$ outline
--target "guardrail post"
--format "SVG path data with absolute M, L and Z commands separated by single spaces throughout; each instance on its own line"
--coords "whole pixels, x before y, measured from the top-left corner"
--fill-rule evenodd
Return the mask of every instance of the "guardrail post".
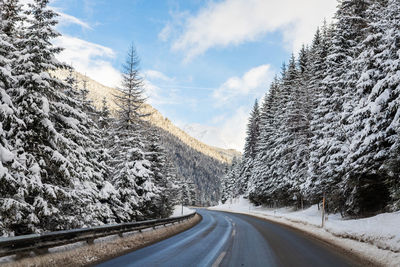
M 87 244 L 91 245 L 94 244 L 94 238 L 89 238 L 86 240 Z
M 122 238 L 123 237 L 123 233 L 121 231 L 120 233 L 119 231 L 118 236 Z
M 49 253 L 48 248 L 38 248 L 34 250 L 34 253 L 37 255 L 43 255 L 48 253 L 48 251 Z
M 16 256 L 16 260 L 22 259 L 30 256 L 30 252 L 19 252 L 15 254 Z

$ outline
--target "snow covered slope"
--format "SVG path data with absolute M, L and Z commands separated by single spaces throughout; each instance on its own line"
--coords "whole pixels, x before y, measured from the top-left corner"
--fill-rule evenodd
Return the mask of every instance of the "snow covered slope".
M 169 217 L 177 217 L 190 214 L 194 212 L 195 212 L 195 210 L 187 207 L 185 206 L 183 206 L 183 214 L 182 211 L 182 207 L 181 205 L 177 205 L 174 207 L 173 214 Z

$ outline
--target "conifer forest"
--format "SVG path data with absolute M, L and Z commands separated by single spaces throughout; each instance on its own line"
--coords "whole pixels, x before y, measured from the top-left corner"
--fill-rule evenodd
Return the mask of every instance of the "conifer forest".
M 104 99 L 102 109 L 96 109 L 87 95 L 88 91 L 85 85 L 78 87 L 70 66 L 60 63 L 54 56 L 62 50 L 52 44 L 52 40 L 60 34 L 55 29 L 57 14 L 48 7 L 48 0 L 36 0 L 25 8 L 16 0 L 0 0 L 0 88 L 1 92 L 0 129 L 0 236 L 16 235 L 92 226 L 110 223 L 128 222 L 146 219 L 168 217 L 172 212 L 173 206 L 184 197 L 187 202 L 192 191 L 177 171 L 160 142 L 159 137 L 142 118 L 148 116 L 140 110 L 145 101 L 143 94 L 143 82 L 139 72 L 139 59 L 133 44 L 129 50 L 123 70 L 123 83 L 114 99 L 118 108 L 113 117 Z M 64 81 L 51 74 L 58 69 L 67 69 L 71 73 Z M 183 197 L 177 193 L 185 190 Z
M 88 97 L 89 91 L 86 85 L 77 82 L 73 67 L 55 59 L 62 50 L 53 43 L 61 34 L 56 30 L 58 13 L 49 6 L 49 0 L 33 0 L 24 6 L 19 0 L 0 0 L 0 237 L 4 237 L 169 217 L 177 204 L 210 206 L 240 196 L 247 198 L 254 204 L 272 207 L 292 207 L 301 208 L 320 203 L 325 197 L 327 212 L 339 213 L 347 217 L 363 217 L 400 209 L 400 0 L 340 0 L 332 23 L 323 23 L 315 32 L 313 40 L 291 56 L 270 85 L 266 84 L 264 98 L 255 102 L 249 118 L 243 154 L 228 164 L 206 155 L 186 145 L 176 136 L 153 125 L 147 120 L 145 82 L 140 69 L 140 60 L 134 44 L 127 44 L 126 62 L 122 67 L 122 82 L 112 99 L 104 98 L 101 109 Z M 61 69 L 69 73 L 66 79 L 59 78 L 55 73 Z M 108 101 L 114 101 L 116 109 L 110 110 Z
M 325 23 L 318 28 L 311 43 L 304 46 L 297 55 L 293 54 L 287 63 L 283 64 L 280 75 L 275 78 L 261 102 L 255 102 L 248 124 L 246 142 L 242 158 L 235 160 L 222 179 L 222 202 L 239 195 L 245 195 L 255 204 L 273 207 L 292 206 L 299 208 L 319 203 L 326 197 L 326 207 L 329 212 L 339 212 L 343 215 L 352 217 L 367 216 L 400 209 L 400 5 L 398 0 L 344 0 L 339 2 L 333 24 Z

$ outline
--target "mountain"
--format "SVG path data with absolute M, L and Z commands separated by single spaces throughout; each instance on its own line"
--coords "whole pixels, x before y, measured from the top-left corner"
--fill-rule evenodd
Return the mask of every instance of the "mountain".
M 201 124 L 196 123 L 192 123 L 190 124 L 186 124 L 182 127 L 183 131 L 187 133 L 191 136 L 214 147 L 218 144 L 223 144 L 224 147 L 229 147 L 225 139 L 221 136 L 220 137 L 220 132 L 218 128 L 217 127 L 200 125 Z
M 192 204 L 199 205 L 211 205 L 216 204 L 220 198 L 220 178 L 228 165 L 232 162 L 233 158 L 242 155 L 238 152 L 231 149 L 224 149 L 210 146 L 201 142 L 173 124 L 171 121 L 150 105 L 146 104 L 143 112 L 152 114 L 146 118 L 158 134 L 161 142 L 173 164 L 179 176 L 185 180 L 194 184 L 194 188 L 196 195 L 194 199 L 191 199 Z M 103 85 L 77 72 L 74 73 L 79 88 L 84 87 L 84 81 L 89 92 L 88 96 L 97 108 L 101 107 L 104 96 L 111 111 L 115 110 L 116 106 L 112 99 L 114 94 L 118 94 L 118 90 Z M 54 74 L 59 78 L 64 79 L 69 75 L 68 71 L 59 71 Z
M 144 112 L 152 114 L 146 119 L 152 124 L 166 131 L 176 137 L 188 146 L 205 155 L 213 158 L 223 163 L 231 163 L 233 158 L 240 156 L 240 153 L 232 149 L 227 149 L 217 148 L 206 144 L 191 136 L 183 130 L 173 124 L 169 119 L 165 117 L 157 110 L 150 105 L 146 103 Z M 94 103 L 95 107 L 100 107 L 103 98 L 106 97 L 110 110 L 115 110 L 116 107 L 113 101 L 113 95 L 118 94 L 118 91 L 114 88 L 103 85 L 88 77 L 77 72 L 75 74 L 79 87 L 83 87 L 83 81 L 86 81 L 86 85 L 89 92 L 88 96 Z M 68 71 L 60 70 L 55 73 L 56 76 L 62 79 L 66 78 L 68 74 Z M 209 131 L 206 135 L 210 135 Z
M 194 123 L 190 124 L 187 124 L 182 127 L 183 131 L 193 137 L 202 142 L 206 142 L 215 150 L 220 154 L 230 159 L 234 157 L 240 157 L 241 153 L 233 149 L 226 149 L 218 148 L 215 144 L 224 144 L 225 147 L 229 147 L 228 143 L 221 134 L 221 133 L 217 127 L 200 125 L 201 124 Z
M 195 199 L 191 199 L 192 204 L 204 206 L 208 206 L 217 204 L 220 197 L 220 178 L 223 174 L 227 166 L 227 165 L 192 148 L 184 143 L 176 136 L 160 128 L 154 127 L 158 129 L 158 134 L 160 137 L 160 141 L 174 165 L 178 175 L 187 181 L 191 182 L 196 186 L 194 187 L 196 194 Z

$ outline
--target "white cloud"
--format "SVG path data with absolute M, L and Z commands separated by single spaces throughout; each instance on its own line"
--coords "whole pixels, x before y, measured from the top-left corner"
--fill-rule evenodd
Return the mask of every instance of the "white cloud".
M 174 79 L 169 77 L 163 73 L 159 71 L 155 70 L 148 70 L 144 71 L 145 78 L 151 80 L 159 80 L 169 82 L 173 81 Z
M 220 129 L 220 136 L 224 138 L 225 142 L 227 143 L 226 148 L 231 148 L 235 149 L 239 151 L 243 151 L 244 146 L 245 142 L 247 123 L 249 115 L 249 110 L 244 107 L 239 107 L 232 116 L 225 121 Z
M 61 12 L 60 8 L 52 6 L 48 6 L 50 9 L 54 11 L 59 16 L 55 19 L 57 19 L 59 23 L 59 25 L 68 25 L 75 24 L 87 29 L 92 29 L 90 25 L 87 23 L 78 18 L 68 14 Z M 22 4 L 23 8 L 27 8 L 28 3 L 29 4 L 34 4 L 33 0 L 20 0 L 20 4 Z M 51 4 L 53 4 L 57 1 L 51 1 Z
M 224 121 L 226 117 L 226 114 L 223 114 L 215 116 L 211 119 L 211 122 L 212 124 L 216 124 L 220 123 Z
M 60 16 L 56 19 L 58 19 L 60 25 L 66 25 L 75 24 L 87 29 L 92 29 L 89 24 L 73 16 L 57 11 L 55 12 Z
M 253 68 L 248 71 L 241 77 L 231 77 L 225 82 L 217 89 L 213 93 L 213 98 L 217 100 L 217 105 L 221 105 L 226 103 L 236 97 L 239 97 L 244 95 L 255 94 L 257 97 L 263 94 L 270 83 L 274 75 L 270 65 L 266 64 Z
M 181 103 L 179 95 L 177 94 L 175 90 L 168 90 L 167 92 L 151 82 L 147 79 L 144 80 L 145 88 L 145 93 L 148 100 L 148 103 L 152 105 L 152 106 L 169 105 L 176 105 Z
M 111 62 L 115 57 L 115 52 L 110 48 L 74 37 L 63 35 L 55 40 L 55 45 L 65 49 L 56 57 L 61 61 L 71 65 L 79 72 L 88 76 L 101 84 L 112 87 L 118 87 L 121 83 L 121 73 L 112 66 Z M 164 90 L 152 82 L 155 81 L 174 82 L 174 79 L 157 70 L 148 70 L 144 72 L 144 79 L 145 93 L 150 104 L 159 106 L 160 105 L 177 105 L 182 103 L 183 99 L 178 93 L 176 89 L 172 88 Z M 192 100 L 185 99 L 192 105 L 196 105 L 195 100 L 191 99 Z
M 144 81 L 145 93 L 147 99 L 150 104 L 153 105 L 159 103 L 161 98 L 160 96 L 161 90 L 161 88 L 160 88 L 149 81 L 150 80 L 145 79 Z
M 160 86 L 153 83 L 152 79 L 145 77 L 144 81 L 145 85 L 145 93 L 148 100 L 148 103 L 157 108 L 161 108 L 161 106 L 168 105 L 182 105 L 184 102 L 186 106 L 195 109 L 198 103 L 198 99 L 191 97 L 183 96 L 178 88 L 173 85 L 164 86 L 164 85 Z
M 182 127 L 192 135 L 207 144 L 227 149 L 232 148 L 242 152 L 246 135 L 246 130 L 248 118 L 250 111 L 250 107 L 245 104 L 249 99 L 245 97 L 251 95 L 255 98 L 260 98 L 265 93 L 275 74 L 270 65 L 260 65 L 249 70 L 240 77 L 231 77 L 224 82 L 220 87 L 213 91 L 212 96 L 214 98 L 216 106 L 223 106 L 225 110 L 231 111 L 230 115 L 226 114 L 219 114 L 210 119 L 210 123 L 217 126 L 212 126 L 200 124 L 189 124 Z
M 315 30 L 322 22 L 324 18 L 330 19 L 334 13 L 337 2 L 336 0 L 281 0 L 277 1 L 271 0 L 226 0 L 218 2 L 210 2 L 195 15 L 184 19 L 183 27 L 183 31 L 180 35 L 174 42 L 172 48 L 175 50 L 185 51 L 187 61 L 213 47 L 224 47 L 230 45 L 237 45 L 247 41 L 252 41 L 264 35 L 278 30 L 282 32 L 286 46 L 290 49 L 297 51 L 303 43 L 307 43 L 311 41 Z M 170 35 L 171 27 L 169 22 L 159 35 L 163 39 Z
M 175 28 L 181 28 L 183 27 L 185 22 L 190 16 L 189 12 L 188 11 L 180 12 L 176 12 L 170 11 L 171 20 L 167 22 L 163 29 L 162 29 L 158 35 L 158 38 L 162 41 L 167 41 L 172 38 L 177 36 L 174 36 L 176 32 L 175 33 Z
M 246 134 L 247 121 L 249 114 L 249 110 L 242 106 L 243 107 L 239 107 L 231 117 L 224 117 L 221 125 L 217 126 L 212 126 L 195 123 L 188 124 L 184 125 L 180 124 L 181 128 L 186 132 L 197 139 L 209 145 L 222 148 L 230 149 L 234 149 L 238 151 L 242 151 L 243 150 Z M 211 120 L 216 120 L 220 121 L 221 117 L 217 115 L 217 117 Z
M 163 41 L 167 41 L 170 36 L 170 35 L 172 31 L 172 27 L 171 23 L 167 23 L 167 24 L 158 35 L 158 38 Z
M 64 35 L 55 40 L 55 45 L 65 48 L 57 57 L 59 60 L 68 64 L 72 64 L 75 69 L 80 72 L 105 85 L 113 87 L 118 86 L 121 80 L 121 76 L 119 71 L 113 67 L 110 61 L 115 57 L 114 51 L 110 48 L 93 43 L 77 38 Z

